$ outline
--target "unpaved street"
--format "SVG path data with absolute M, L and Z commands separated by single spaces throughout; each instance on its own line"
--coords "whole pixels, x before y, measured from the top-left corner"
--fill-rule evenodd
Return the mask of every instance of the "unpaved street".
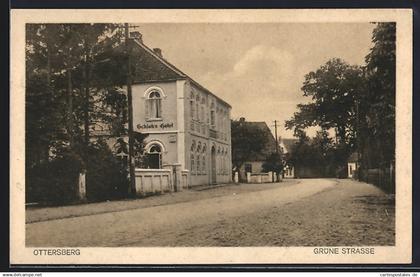
M 318 245 L 394 245 L 394 206 L 393 199 L 371 185 L 348 180 L 322 179 L 305 179 L 288 186 L 270 186 L 263 190 L 236 193 L 232 191 L 225 195 L 200 200 L 97 214 L 30 223 L 26 224 L 26 236 L 27 246 L 71 246 L 75 247 L 92 246 L 295 246 Z

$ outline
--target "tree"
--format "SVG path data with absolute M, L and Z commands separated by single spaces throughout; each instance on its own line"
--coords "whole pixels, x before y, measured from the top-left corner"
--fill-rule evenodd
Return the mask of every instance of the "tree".
M 360 116 L 361 120 L 361 128 L 359 141 L 360 145 L 360 151 L 362 155 L 362 166 L 367 168 L 382 167 L 387 166 L 395 160 L 395 85 L 396 59 L 395 55 L 396 47 L 396 23 L 378 23 L 373 32 L 372 41 L 374 44 L 370 52 L 366 57 L 366 68 L 367 90 L 365 97 L 361 99 L 362 103 L 368 103 Z
M 253 156 L 258 155 L 264 147 L 268 140 L 264 133 L 260 130 L 258 126 L 252 124 L 248 124 L 245 120 L 241 120 L 237 121 L 233 120 L 231 124 L 232 155 L 232 161 L 234 170 L 239 170 L 243 164 L 247 161 Z
M 336 136 L 339 142 L 350 144 L 354 143 L 354 128 L 356 120 L 356 109 L 355 102 L 359 93 L 363 93 L 363 69 L 359 66 L 352 66 L 340 59 L 334 58 L 318 69 L 305 75 L 305 80 L 302 87 L 303 95 L 312 98 L 312 102 L 308 104 L 298 104 L 298 110 L 290 120 L 286 121 L 286 129 L 303 129 L 312 126 L 319 126 L 323 129 L 328 129 L 333 128 L 336 132 Z
M 273 153 L 269 155 L 266 160 L 262 165 L 263 172 L 274 172 L 277 174 L 277 178 L 279 178 L 279 176 L 283 170 L 284 164 L 281 153 Z
M 83 171 L 88 170 L 87 175 L 96 173 L 89 170 L 111 173 L 109 170 L 100 169 L 102 165 L 106 167 L 106 160 L 114 164 L 112 156 L 97 163 L 95 155 L 103 156 L 112 155 L 109 147 L 103 143 L 99 144 L 96 139 L 91 139 L 90 127 L 97 123 L 110 126 L 111 136 L 126 136 L 127 118 L 127 106 L 125 92 L 118 88 L 124 83 L 125 76 L 122 72 L 124 61 L 119 54 L 113 55 L 114 49 L 119 46 L 122 42 L 118 24 L 27 24 L 26 47 L 26 144 L 28 180 L 34 179 L 39 170 L 32 170 L 44 163 L 46 167 L 55 160 L 65 161 L 56 164 L 62 165 L 72 159 L 83 167 Z M 100 147 L 100 151 L 90 151 L 96 147 Z M 87 176 L 88 182 L 95 179 Z M 84 160 L 79 164 L 79 158 Z
M 363 72 L 363 68 L 359 66 L 352 66 L 348 64 L 340 59 L 335 58 L 329 61 L 317 70 L 309 73 L 305 76 L 305 80 L 302 87 L 303 95 L 311 98 L 313 102 L 306 104 L 298 104 L 298 110 L 290 120 L 286 121 L 285 125 L 287 129 L 294 129 L 295 135 L 298 135 L 300 131 L 308 127 L 315 126 L 319 126 L 323 130 L 334 129 L 337 143 L 342 145 L 339 149 L 345 149 L 338 158 L 341 164 L 345 163 L 349 155 L 356 147 L 357 105 L 360 95 L 365 92 L 365 84 Z
M 297 174 L 299 173 L 299 168 L 304 167 L 313 170 L 321 177 L 330 177 L 334 176 L 336 169 L 341 166 L 341 161 L 340 157 L 342 156 L 337 147 L 343 144 L 336 145 L 325 130 L 317 132 L 316 136 L 312 139 L 307 137 L 305 133 L 301 133 L 298 141 L 292 148 L 287 158 L 286 163 L 289 165 L 294 166 Z

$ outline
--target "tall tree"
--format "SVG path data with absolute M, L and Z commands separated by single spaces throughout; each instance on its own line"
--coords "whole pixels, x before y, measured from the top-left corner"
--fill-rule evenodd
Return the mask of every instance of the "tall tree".
M 355 102 L 359 94 L 363 89 L 363 69 L 359 66 L 352 66 L 340 59 L 335 58 L 329 61 L 318 69 L 305 75 L 305 79 L 302 87 L 303 95 L 311 98 L 312 102 L 308 104 L 298 104 L 298 110 L 290 120 L 286 121 L 286 129 L 303 129 L 312 126 L 319 126 L 323 129 L 327 129 L 334 128 L 339 143 L 346 143 L 350 144 L 354 142 L 354 129 L 356 118 L 356 111 Z
M 373 46 L 370 52 L 366 57 L 366 67 L 367 93 L 362 101 L 370 104 L 365 108 L 366 112 L 362 116 L 362 131 L 360 135 L 360 144 L 364 166 L 370 168 L 388 166 L 395 158 L 395 82 L 396 78 L 395 74 L 396 70 L 396 23 L 378 23 L 373 32 L 372 38 Z
M 305 75 L 305 80 L 302 87 L 303 95 L 311 98 L 311 102 L 307 104 L 298 104 L 298 110 L 290 120 L 286 121 L 285 125 L 287 129 L 294 129 L 296 137 L 303 129 L 313 126 L 319 126 L 323 131 L 331 129 L 334 130 L 337 145 L 337 163 L 343 166 L 351 152 L 356 149 L 356 136 L 358 116 L 358 107 L 359 97 L 365 93 L 365 85 L 364 72 L 361 66 L 352 66 L 340 59 L 335 58 L 329 61 L 318 69 Z

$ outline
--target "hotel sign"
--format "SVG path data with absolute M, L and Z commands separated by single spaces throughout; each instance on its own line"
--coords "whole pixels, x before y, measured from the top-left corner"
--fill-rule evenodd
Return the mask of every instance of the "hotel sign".
M 151 123 L 137 124 L 137 129 L 163 129 L 172 128 L 174 127 L 174 123 L 172 122 L 170 123 L 161 123 L 159 124 Z

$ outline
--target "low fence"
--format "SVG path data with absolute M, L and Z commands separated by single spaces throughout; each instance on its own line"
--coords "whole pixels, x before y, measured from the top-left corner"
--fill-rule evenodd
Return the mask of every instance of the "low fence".
M 135 176 L 136 194 L 140 196 L 170 192 L 181 191 L 181 190 L 189 188 L 189 170 L 180 170 L 180 165 L 166 165 L 164 169 L 144 169 L 136 168 L 135 172 Z
M 250 174 L 250 182 L 253 183 L 265 183 L 272 182 L 273 178 L 271 171 L 270 173 L 264 173 L 254 174 Z
M 374 169 L 358 169 L 356 172 L 355 177 L 359 180 L 364 182 L 373 184 L 383 189 L 383 190 L 391 193 L 395 193 L 395 170 L 392 168 L 376 168 Z
M 170 191 L 173 191 L 172 173 L 170 169 L 135 169 L 135 177 L 136 195 L 144 195 L 151 194 L 162 193 Z
M 281 182 L 281 175 L 277 176 L 278 175 L 274 172 L 262 173 L 253 173 L 247 172 L 246 175 L 246 182 L 249 183 L 264 183 L 277 182 L 278 180 L 279 177 Z M 238 183 L 239 181 L 239 176 L 238 172 L 235 172 L 234 175 L 234 179 L 235 183 Z

